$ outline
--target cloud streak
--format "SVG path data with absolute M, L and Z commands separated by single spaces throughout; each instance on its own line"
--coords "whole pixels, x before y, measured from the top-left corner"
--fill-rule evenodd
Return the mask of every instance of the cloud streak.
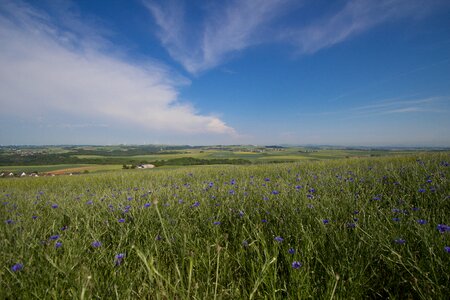
M 148 61 L 139 65 L 131 63 L 122 57 L 107 49 L 108 45 L 100 38 L 84 39 L 74 30 L 63 30 L 46 14 L 22 3 L 4 2 L 0 7 L 0 96 L 1 114 L 20 117 L 34 117 L 38 115 L 48 115 L 58 112 L 91 122 L 117 126 L 119 124 L 128 128 L 144 128 L 148 132 L 184 134 L 201 134 L 235 136 L 236 131 L 217 117 L 198 113 L 194 107 L 178 100 L 177 81 L 171 78 L 181 78 L 158 62 Z
M 302 9 L 315 1 L 271 0 L 223 1 L 221 5 L 217 5 L 204 10 L 204 22 L 194 26 L 185 21 L 187 8 L 182 0 L 169 0 L 160 5 L 151 0 L 145 0 L 145 5 L 159 27 L 158 35 L 162 43 L 173 59 L 177 61 L 190 73 L 196 74 L 215 67 L 227 61 L 234 55 L 250 47 L 267 43 L 282 43 L 294 46 L 298 54 L 312 54 L 352 38 L 382 24 L 406 18 L 420 19 L 445 4 L 442 0 L 423 1 L 419 0 L 349 0 L 339 9 L 309 19 L 304 16 Z M 308 19 L 303 25 L 295 25 L 283 21 L 284 17 L 295 17 Z
M 187 71 L 194 74 L 213 68 L 228 60 L 232 55 L 246 48 L 266 42 L 271 39 L 269 27 L 273 21 L 285 15 L 294 4 L 294 0 L 252 0 L 244 1 L 236 0 L 224 2 L 223 6 L 214 6 L 205 8 L 206 12 L 203 23 L 196 24 L 197 28 L 190 28 L 185 21 L 186 9 L 182 1 L 171 0 L 159 5 L 153 1 L 144 1 L 145 5 L 154 18 L 160 29 L 158 34 L 162 43 L 167 49 L 169 53 L 176 61 L 180 62 Z

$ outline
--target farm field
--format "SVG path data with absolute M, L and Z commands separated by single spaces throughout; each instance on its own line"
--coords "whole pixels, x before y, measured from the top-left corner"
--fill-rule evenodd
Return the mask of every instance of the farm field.
M 169 165 L 205 165 L 228 164 L 257 164 L 305 161 L 318 161 L 322 160 L 403 155 L 411 155 L 420 153 L 420 149 L 411 150 L 397 149 L 346 149 L 323 147 L 308 148 L 304 147 L 281 147 L 233 146 L 206 146 L 202 147 L 178 146 L 151 146 L 66 146 L 0 147 L 0 173 L 7 174 L 12 172 L 18 175 L 23 172 L 27 173 L 62 174 L 89 172 L 102 172 L 118 170 L 122 165 L 135 166 L 142 164 L 153 164 L 159 167 Z
M 365 298 L 422 299 L 446 299 L 450 293 L 450 181 L 450 153 L 414 153 L 404 155 L 334 159 L 313 160 L 299 159 L 295 162 L 271 164 L 195 166 L 166 166 L 145 171 L 125 170 L 70 176 L 27 178 L 4 178 L 0 180 L 0 242 L 0 299 L 30 298 L 173 299 L 361 299 Z

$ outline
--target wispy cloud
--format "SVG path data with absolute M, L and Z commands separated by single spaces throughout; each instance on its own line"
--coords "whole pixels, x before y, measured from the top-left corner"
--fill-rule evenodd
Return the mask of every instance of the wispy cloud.
M 440 114 L 449 112 L 447 107 L 450 100 L 450 96 L 437 96 L 433 97 L 419 98 L 411 99 L 399 98 L 382 100 L 368 105 L 352 107 L 345 109 L 333 111 L 327 111 L 311 113 L 304 113 L 298 115 L 300 116 L 345 116 L 345 118 L 361 118 L 380 115 L 398 114 L 417 113 L 436 113 Z
M 151 13 L 159 27 L 158 34 L 162 43 L 167 49 L 172 58 L 181 63 L 186 70 L 195 74 L 216 67 L 229 59 L 232 55 L 249 47 L 265 43 L 283 43 L 293 45 L 299 54 L 312 54 L 322 49 L 330 47 L 363 33 L 374 27 L 384 23 L 405 18 L 420 19 L 446 3 L 442 0 L 347 0 L 342 7 L 323 15 L 316 11 L 314 16 L 301 24 L 283 21 L 283 17 L 303 18 L 302 8 L 315 1 L 273 0 L 222 1 L 204 10 L 205 14 L 203 22 L 199 23 L 186 22 L 186 6 L 182 0 L 168 0 L 161 4 L 151 0 L 144 0 L 145 5 Z
M 292 28 L 283 34 L 285 39 L 290 41 L 298 48 L 300 53 L 306 53 L 310 54 L 339 43 L 364 32 L 382 23 L 408 17 L 419 18 L 425 16 L 439 5 L 443 1 L 397 0 L 349 0 L 341 9 L 328 15 L 320 17 L 307 26 L 300 28 Z
M 47 14 L 21 2 L 4 2 L 0 6 L 0 95 L 1 115 L 22 117 L 63 113 L 72 117 L 82 119 L 81 123 L 114 125 L 120 124 L 131 130 L 134 128 L 145 129 L 149 132 L 187 134 L 236 135 L 236 131 L 217 117 L 198 113 L 189 103 L 183 103 L 178 100 L 177 86 L 180 82 L 180 76 L 161 64 L 153 61 L 137 64 L 131 63 L 113 51 L 102 51 L 109 47 L 101 34 L 85 36 L 75 29 L 85 31 L 87 27 L 77 27 L 76 16 L 71 16 L 70 25 L 78 28 L 64 28 Z M 186 83 L 187 79 L 182 79 L 181 83 Z
M 153 16 L 160 29 L 159 36 L 163 44 L 168 50 L 171 56 L 183 65 L 185 69 L 192 73 L 198 73 L 217 66 L 225 61 L 233 54 L 248 47 L 269 41 L 274 38 L 268 26 L 275 20 L 286 14 L 293 5 L 298 5 L 298 1 L 288 0 L 254 0 L 242 1 L 238 0 L 224 1 L 222 5 L 211 6 L 204 9 L 206 13 L 203 23 L 197 24 L 193 27 L 185 22 L 185 7 L 182 1 L 169 0 L 162 4 L 157 4 L 153 1 L 146 1 L 145 4 Z

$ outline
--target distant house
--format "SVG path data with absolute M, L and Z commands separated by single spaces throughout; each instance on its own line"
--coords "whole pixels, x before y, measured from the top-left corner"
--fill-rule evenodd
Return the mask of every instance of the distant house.
M 156 166 L 152 164 L 142 164 L 137 166 L 139 167 L 137 168 L 142 169 L 148 169 L 153 168 Z

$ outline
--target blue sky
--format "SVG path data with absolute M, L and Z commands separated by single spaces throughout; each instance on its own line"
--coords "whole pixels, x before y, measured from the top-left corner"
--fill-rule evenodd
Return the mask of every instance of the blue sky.
M 193 144 L 323 144 L 359 146 L 450 146 L 450 2 L 437 0 L 251 0 L 203 1 L 198 0 L 134 1 L 17 1 L 1 0 L 0 8 L 0 144 Z

